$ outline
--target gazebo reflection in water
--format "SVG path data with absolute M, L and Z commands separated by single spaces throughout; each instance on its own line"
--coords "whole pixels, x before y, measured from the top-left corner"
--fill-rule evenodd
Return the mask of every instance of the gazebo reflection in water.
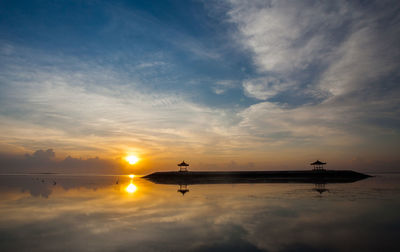
M 185 195 L 188 191 L 189 193 L 188 185 L 186 184 L 180 184 L 179 187 L 180 188 L 176 191 L 179 192 L 184 196 L 184 193 Z
M 311 190 L 318 192 L 320 195 L 324 193 L 325 192 L 329 192 L 329 190 L 325 188 L 326 183 L 315 183 L 314 186 L 315 187 Z

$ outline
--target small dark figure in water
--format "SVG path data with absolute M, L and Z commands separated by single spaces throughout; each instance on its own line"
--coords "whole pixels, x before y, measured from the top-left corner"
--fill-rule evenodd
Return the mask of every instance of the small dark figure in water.
M 53 181 L 53 185 L 56 185 L 56 181 Z
M 45 182 L 43 178 L 42 181 L 43 184 Z

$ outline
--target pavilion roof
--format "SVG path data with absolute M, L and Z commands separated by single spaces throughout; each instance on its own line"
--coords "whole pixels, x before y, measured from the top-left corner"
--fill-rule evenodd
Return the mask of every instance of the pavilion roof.
M 177 165 L 180 166 L 189 166 L 189 164 L 188 164 L 183 161 L 181 161 L 183 162 Z
M 327 163 L 323 162 L 322 162 L 318 160 L 314 162 L 309 165 L 324 165 Z

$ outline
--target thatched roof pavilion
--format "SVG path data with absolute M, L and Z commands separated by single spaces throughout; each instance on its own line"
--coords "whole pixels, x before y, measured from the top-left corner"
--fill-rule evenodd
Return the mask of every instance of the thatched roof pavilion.
M 182 172 L 187 172 L 187 170 L 188 172 L 187 167 L 190 165 L 188 164 L 183 161 L 181 162 L 183 163 L 178 164 L 179 168 L 180 168 L 179 171 Z
M 318 160 L 314 162 L 309 165 L 313 165 L 314 169 L 313 167 L 313 170 L 319 170 L 317 171 L 324 170 L 323 165 L 326 165 L 327 163 L 319 161 L 320 160 Z

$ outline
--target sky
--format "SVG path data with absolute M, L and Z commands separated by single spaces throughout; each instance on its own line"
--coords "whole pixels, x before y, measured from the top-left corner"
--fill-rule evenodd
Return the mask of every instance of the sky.
M 176 169 L 176 164 L 185 159 L 193 170 L 252 170 L 309 169 L 309 163 L 319 159 L 328 162 L 327 168 L 367 171 L 398 171 L 400 139 L 400 4 L 396 1 L 238 1 L 234 0 L 208 1 L 4 1 L 0 1 L 0 172 L 58 171 L 111 173 L 129 171 L 144 174 L 151 171 Z M 139 156 L 141 161 L 132 167 L 126 164 L 124 157 L 129 154 Z

